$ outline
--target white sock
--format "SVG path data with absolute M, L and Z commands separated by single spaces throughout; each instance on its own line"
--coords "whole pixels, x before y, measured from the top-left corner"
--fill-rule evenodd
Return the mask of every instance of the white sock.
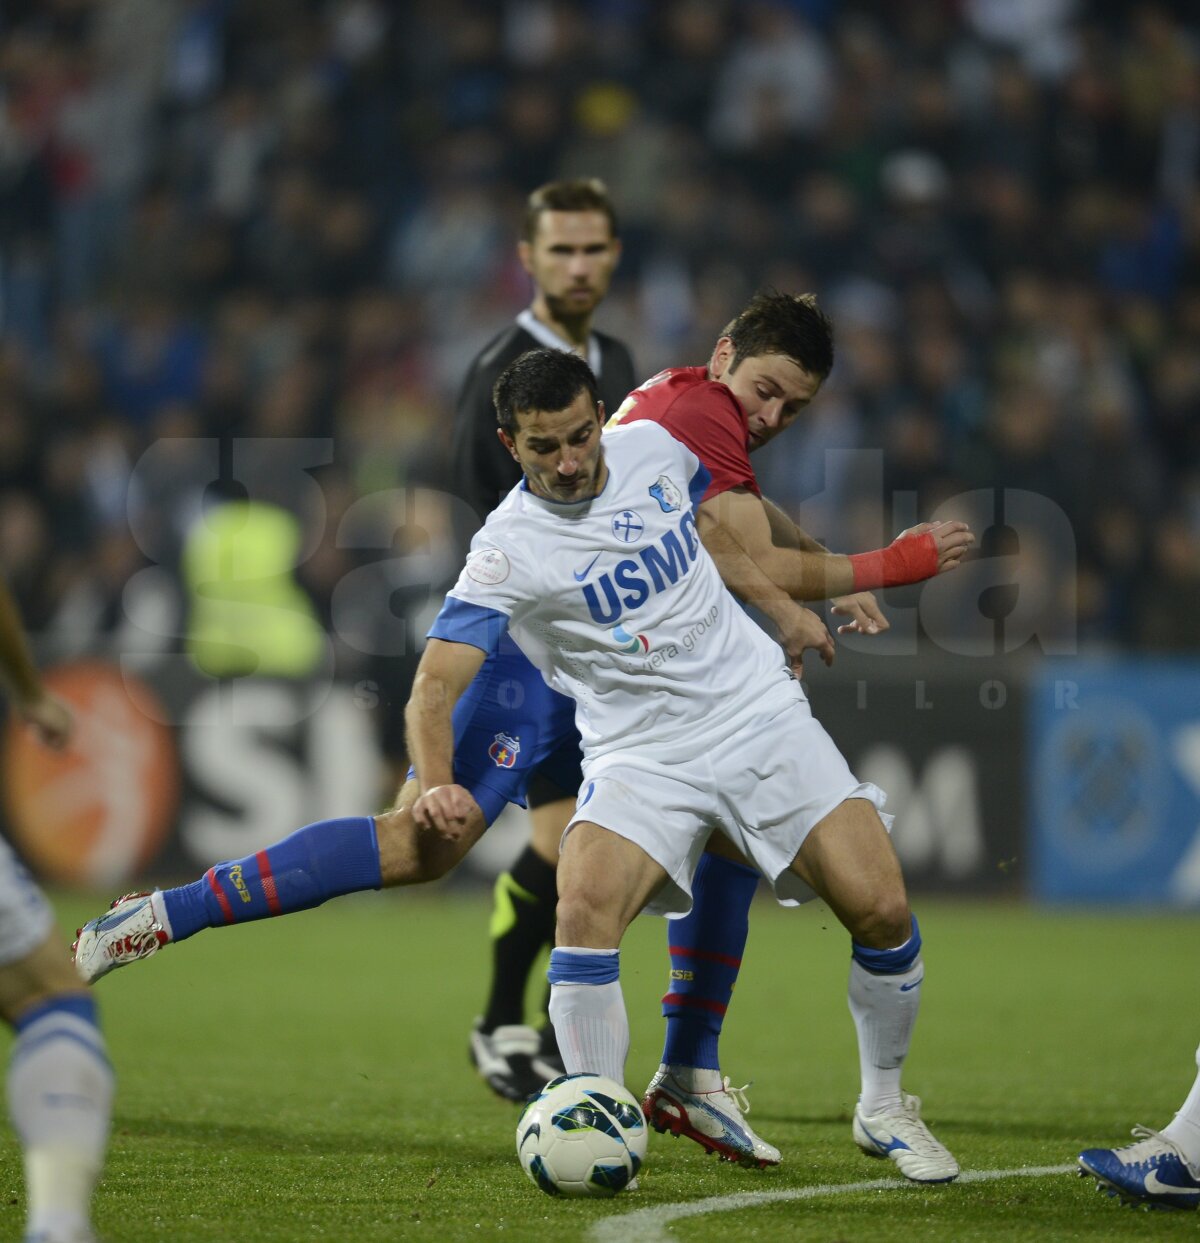
M 1184 1103 L 1171 1122 L 1162 1130 L 1162 1134 L 1177 1144 L 1194 1170 L 1200 1169 L 1200 1075 L 1198 1075 Z M 1198 1067 L 1200 1067 L 1200 1049 L 1198 1047 L 1196 1057 Z
M 922 958 L 918 957 L 907 972 L 896 974 L 873 974 L 852 958 L 849 987 L 849 1006 L 858 1034 L 861 1080 L 861 1109 L 864 1114 L 873 1115 L 900 1107 L 901 1101 L 901 1068 L 908 1051 L 919 1006 L 920 984 L 924 974 Z
M 619 979 L 605 983 L 592 984 L 557 981 L 551 984 L 549 1012 L 567 1073 L 589 1072 L 612 1078 L 618 1083 L 624 1083 L 624 1068 L 630 1041 L 629 1026 Z M 554 953 L 583 956 L 616 955 L 618 951 L 561 947 Z
M 161 890 L 153 890 L 150 899 L 151 908 L 155 918 L 166 933 L 170 941 L 174 939 L 165 899 Z
M 686 1091 L 694 1093 L 704 1093 L 722 1090 L 724 1085 L 723 1078 L 719 1069 L 690 1067 L 680 1064 L 660 1064 L 660 1069 L 666 1071 L 678 1085 Z
M 10 1117 L 23 1147 L 28 1199 L 27 1234 L 47 1238 L 88 1237 L 91 1195 L 102 1166 L 109 1130 L 113 1078 L 102 1037 L 96 1025 L 70 1010 L 51 1008 L 22 1029 L 10 1057 L 7 1086 Z

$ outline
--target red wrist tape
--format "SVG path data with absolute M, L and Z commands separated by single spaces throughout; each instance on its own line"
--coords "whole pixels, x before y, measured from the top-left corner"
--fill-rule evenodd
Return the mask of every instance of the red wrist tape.
M 935 575 L 938 568 L 938 550 L 933 534 L 926 533 L 918 536 L 899 537 L 884 549 L 848 556 L 853 572 L 853 588 L 855 592 L 905 585 L 925 580 Z

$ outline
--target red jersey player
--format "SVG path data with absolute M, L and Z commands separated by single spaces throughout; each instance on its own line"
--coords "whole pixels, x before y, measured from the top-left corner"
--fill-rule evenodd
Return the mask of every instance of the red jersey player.
M 927 524 L 906 532 L 885 549 L 847 557 L 829 553 L 762 496 L 748 455 L 788 427 L 816 396 L 833 363 L 831 327 L 810 295 L 760 294 L 725 328 L 706 367 L 675 368 L 659 373 L 629 395 L 608 425 L 642 418 L 658 422 L 695 452 L 713 476 L 696 515 L 706 546 L 729 537 L 772 582 L 798 601 L 834 597 L 834 610 L 851 619 L 840 628 L 875 633 L 888 627 L 868 589 L 912 583 L 956 567 L 973 539 L 964 523 Z M 855 1141 L 872 1156 L 890 1156 L 907 1176 L 919 1181 L 944 1181 L 957 1176 L 958 1165 L 920 1120 L 916 1098 L 900 1091 L 900 1068 L 908 1048 L 923 974 L 918 927 L 909 910 L 902 874 L 884 824 L 863 800 L 850 800 L 819 824 L 800 852 L 815 891 L 823 896 L 852 935 L 850 1003 L 859 1037 L 862 1089 L 853 1127 Z M 778 1152 L 745 1127 L 738 1093 L 731 1093 L 719 1070 L 718 1039 L 744 949 L 749 907 L 758 876 L 715 834 L 700 868 L 690 915 L 668 923 L 672 983 L 662 1005 L 668 1028 L 662 1062 L 644 1097 L 647 1117 L 656 1128 L 686 1135 L 725 1155 L 750 1147 L 761 1164 L 778 1162 Z M 736 582 L 735 566 L 718 559 L 726 584 L 744 599 L 754 600 L 753 581 Z

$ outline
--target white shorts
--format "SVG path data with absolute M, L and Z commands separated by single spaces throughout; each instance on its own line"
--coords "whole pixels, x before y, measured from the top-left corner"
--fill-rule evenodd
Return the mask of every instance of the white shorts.
M 730 737 L 708 747 L 698 738 L 696 757 L 687 763 L 665 762 L 639 754 L 607 754 L 585 777 L 576 809 L 563 839 L 580 820 L 595 823 L 637 844 L 666 871 L 669 881 L 646 907 L 647 912 L 679 918 L 691 909 L 692 878 L 710 832 L 719 828 L 774 885 L 776 899 L 788 906 L 812 899 L 815 893 L 788 868 L 811 829 L 847 798 L 864 798 L 882 812 L 887 797 L 876 785 L 858 782 L 826 731 L 813 717 L 808 702 L 799 691 L 781 706 L 777 699 Z M 892 816 L 880 816 L 890 829 Z
M 0 839 L 0 968 L 24 958 L 45 941 L 54 928 L 54 916 L 49 904 L 30 874 L 6 842 Z

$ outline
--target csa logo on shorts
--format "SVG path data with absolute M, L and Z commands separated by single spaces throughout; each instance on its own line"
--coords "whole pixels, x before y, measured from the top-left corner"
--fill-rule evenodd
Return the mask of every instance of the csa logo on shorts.
M 648 490 L 650 494 L 658 503 L 662 511 L 666 513 L 677 511 L 682 507 L 682 493 L 666 475 L 660 475 L 657 480 Z
M 519 737 L 510 736 L 502 732 L 496 735 L 488 750 L 489 756 L 498 767 L 507 768 L 512 768 L 520 751 L 520 744 Z

